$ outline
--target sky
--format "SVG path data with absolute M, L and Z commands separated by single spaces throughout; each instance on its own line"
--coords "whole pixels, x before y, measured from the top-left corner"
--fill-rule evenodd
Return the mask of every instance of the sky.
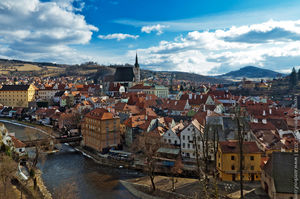
M 206 75 L 218 75 L 250 65 L 286 73 L 291 71 L 291 67 L 300 68 L 300 0 L 209 0 L 98 0 L 0 0 L 0 58 L 60 63 L 65 64 L 78 64 L 89 61 L 93 61 L 102 64 L 134 64 L 136 52 L 138 54 L 140 66 L 144 69 L 170 71 L 183 71 Z

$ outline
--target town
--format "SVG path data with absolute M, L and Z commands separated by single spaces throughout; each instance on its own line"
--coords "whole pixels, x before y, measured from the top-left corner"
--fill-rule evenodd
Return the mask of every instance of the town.
M 298 74 L 294 71 L 289 75 L 272 79 L 255 81 L 245 79 L 239 82 L 212 84 L 177 79 L 172 75 L 156 74 L 149 78 L 142 75 L 137 54 L 134 65 L 116 67 L 115 74 L 98 79 L 96 83 L 84 76 L 44 77 L 32 76 L 16 76 L 10 75 L 1 77 L 0 100 L 0 110 L 2 150 L 16 161 L 6 164 L 18 164 L 18 183 L 24 186 L 24 182 L 31 181 L 34 187 L 38 187 L 39 194 L 46 198 L 36 178 L 37 164 L 41 156 L 59 151 L 58 144 L 68 144 L 102 165 L 111 168 L 135 170 L 146 176 L 138 180 L 128 180 L 123 184 L 128 190 L 135 189 L 133 195 L 139 198 L 146 198 L 143 194 L 153 195 L 162 198 L 292 198 L 299 195 L 297 187 L 299 173 L 298 148 L 300 137 L 300 126 L 299 115 L 300 99 L 297 94 Z M 6 128 L 7 123 L 30 126 L 46 133 L 43 137 L 34 135 L 30 132 L 25 132 L 25 138 L 20 139 Z M 286 94 L 275 85 L 286 85 L 291 92 Z M 187 192 L 179 188 L 192 185 Z M 30 155 L 27 149 L 33 149 L 36 155 Z M 35 192 L 27 190 L 27 194 L 34 196 Z M 13 178 L 6 172 L 7 178 Z M 273 96 L 274 89 L 278 93 Z

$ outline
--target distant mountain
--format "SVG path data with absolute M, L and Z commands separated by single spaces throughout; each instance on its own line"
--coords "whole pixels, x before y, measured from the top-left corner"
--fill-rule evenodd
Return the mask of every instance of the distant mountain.
M 273 78 L 281 76 L 285 76 L 284 74 L 280 73 L 267 69 L 263 69 L 258 67 L 252 66 L 247 66 L 242 68 L 241 68 L 238 70 L 229 72 L 225 74 L 217 76 L 215 76 L 219 78 L 230 79 L 234 79 L 253 78 L 258 78 L 256 79 L 263 78 Z

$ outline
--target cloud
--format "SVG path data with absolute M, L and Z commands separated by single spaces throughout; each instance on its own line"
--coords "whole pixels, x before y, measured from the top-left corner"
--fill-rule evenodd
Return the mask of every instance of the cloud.
M 149 33 L 153 32 L 157 32 L 157 35 L 159 35 L 163 33 L 162 29 L 163 31 L 163 29 L 169 27 L 166 25 L 156 24 L 158 25 L 144 26 L 141 28 L 141 32 L 144 32 L 149 34 Z
M 141 64 L 147 67 L 158 70 L 172 70 L 192 72 L 208 75 L 219 74 L 245 66 L 252 65 L 275 70 L 286 70 L 296 65 L 299 65 L 300 59 L 300 20 L 278 21 L 270 20 L 263 23 L 244 26 L 235 26 L 225 29 L 219 29 L 208 31 L 192 31 L 183 36 L 174 39 L 170 41 L 162 41 L 157 45 L 142 49 L 138 49 Z M 135 51 L 129 51 L 127 56 L 133 56 Z
M 69 11 L 77 11 L 81 12 L 83 9 L 85 5 L 85 4 L 86 3 L 81 0 L 52 0 L 52 2 L 54 2 L 59 6 L 64 9 L 65 9 Z
M 136 39 L 140 36 L 138 35 L 134 35 L 119 33 L 115 33 L 113 34 L 103 35 L 99 35 L 98 38 L 106 40 L 117 39 L 117 41 L 123 40 L 128 38 L 135 39 Z
M 98 28 L 92 25 L 86 23 L 84 16 L 75 13 L 76 8 L 72 6 L 75 1 L 69 0 L 59 0 L 48 2 L 42 2 L 38 0 L 1 0 L 0 3 L 0 47 L 1 57 L 9 57 L 17 59 L 33 60 L 45 60 L 57 62 L 73 63 L 75 61 L 80 58 L 84 59 L 85 56 L 81 54 L 77 55 L 75 50 L 70 47 L 70 45 L 84 44 L 88 44 L 94 31 L 98 31 Z

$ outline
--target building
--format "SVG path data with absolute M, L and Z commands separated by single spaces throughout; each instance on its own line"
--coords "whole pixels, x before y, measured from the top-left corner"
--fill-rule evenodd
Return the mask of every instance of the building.
M 39 88 L 38 93 L 38 97 L 44 100 L 49 100 L 53 99 L 56 93 L 62 90 L 63 89 L 59 88 L 58 84 L 54 84 L 56 85 L 43 85 Z
M 3 85 L 1 89 L 0 90 L 0 103 L 4 105 L 4 106 L 17 107 L 28 107 L 30 102 L 34 101 L 35 99 L 36 88 L 32 85 Z
M 300 174 L 299 170 L 300 166 L 299 159 L 295 165 L 295 153 L 283 152 L 273 152 L 271 157 L 263 167 L 262 169 L 261 182 L 262 187 L 266 192 L 270 198 L 283 199 L 288 199 L 297 198 L 296 196 L 300 197 L 300 192 L 298 188 L 297 192 L 295 196 L 294 188 L 295 170 L 299 178 Z M 300 156 L 297 154 L 297 158 Z M 298 184 L 299 187 L 299 181 Z
M 197 157 L 196 150 L 200 153 L 202 152 L 202 143 L 201 138 L 204 130 L 204 126 L 203 126 L 196 120 L 194 120 L 184 128 L 180 133 L 181 154 L 182 157 L 186 158 L 190 158 L 194 159 Z M 199 157 L 203 157 L 201 156 L 203 155 L 199 154 L 198 153 Z
M 219 178 L 224 181 L 235 181 L 240 180 L 240 150 L 238 141 L 234 140 L 230 141 L 225 141 L 219 142 L 219 145 L 217 155 L 217 167 Z M 244 181 L 256 181 L 260 180 L 261 176 L 261 152 L 256 143 L 257 142 L 249 142 L 243 141 L 243 177 Z
M 148 85 L 141 83 L 142 84 L 137 84 L 133 86 L 128 89 L 128 92 L 143 93 L 148 94 L 152 94 L 160 98 L 168 98 L 169 91 L 167 87 L 163 86 L 153 85 Z
M 181 131 L 184 127 L 183 123 L 180 123 L 175 126 L 171 128 L 169 128 L 166 132 L 162 137 L 162 138 L 165 143 L 177 146 L 180 146 L 180 133 Z
M 100 152 L 111 147 L 115 147 L 120 144 L 120 118 L 115 116 L 107 110 L 102 108 L 96 108 L 87 114 L 84 119 L 82 126 L 83 144 L 88 147 Z
M 114 75 L 113 80 L 114 83 L 118 83 L 123 86 L 127 89 L 132 86 L 133 86 L 134 83 L 140 82 L 140 66 L 139 68 L 137 53 L 135 63 L 133 67 L 131 66 L 117 67 Z M 108 87 L 109 83 L 107 86 Z

